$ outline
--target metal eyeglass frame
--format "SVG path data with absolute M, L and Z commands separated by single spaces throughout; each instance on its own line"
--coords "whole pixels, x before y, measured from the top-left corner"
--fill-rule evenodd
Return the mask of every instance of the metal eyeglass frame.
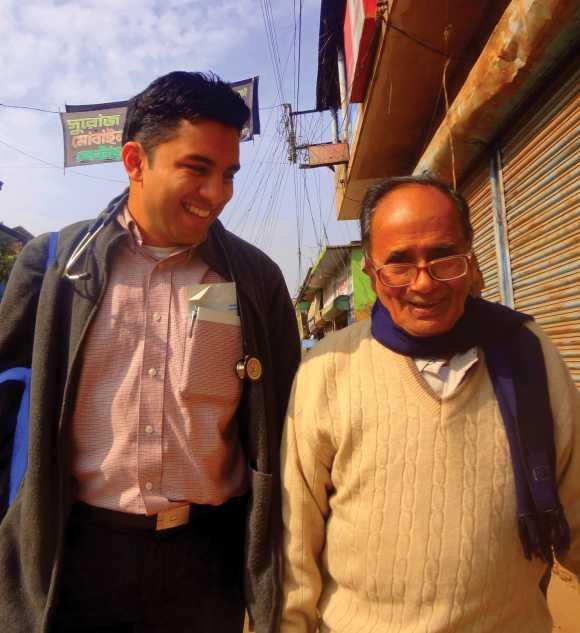
M 425 265 L 409 264 L 399 264 L 387 263 L 379 267 L 378 268 L 369 257 L 369 261 L 381 284 L 387 287 L 398 288 L 408 286 L 415 282 L 420 270 L 426 270 L 429 276 L 436 281 L 443 282 L 461 278 L 467 274 L 469 270 L 469 265 L 472 260 L 472 252 L 467 252 L 469 253 L 458 254 L 432 260 Z M 452 258 L 463 258 L 466 263 L 466 268 L 463 273 L 450 278 L 442 279 L 435 277 L 429 268 L 435 263 L 447 260 Z M 406 283 L 393 285 L 384 281 L 380 272 L 383 269 L 388 266 L 394 266 L 392 265 L 403 266 L 407 266 L 415 269 L 415 275 L 413 279 Z

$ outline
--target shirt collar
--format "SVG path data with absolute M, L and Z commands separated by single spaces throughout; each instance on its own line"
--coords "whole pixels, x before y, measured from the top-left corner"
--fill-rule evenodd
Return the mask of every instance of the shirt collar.
M 448 360 L 444 359 L 433 359 L 415 358 L 414 361 L 419 372 L 428 371 L 437 375 L 444 366 L 449 365 L 450 369 L 457 371 L 466 371 L 474 364 L 478 361 L 478 353 L 476 347 L 472 347 L 465 352 L 456 354 Z
M 128 243 L 132 250 L 143 246 L 143 239 L 141 233 L 137 224 L 133 218 L 129 210 L 127 205 L 125 205 L 122 213 L 117 216 L 117 220 L 128 236 Z
M 127 204 L 123 208 L 123 213 L 118 215 L 117 218 L 119 223 L 126 232 L 128 236 L 128 243 L 131 250 L 135 251 L 138 247 L 142 248 L 144 245 L 142 234 L 137 223 L 131 214 Z M 196 247 L 191 247 L 185 251 L 180 251 L 175 253 L 176 255 L 187 252 L 187 258 L 190 260 L 196 256 Z

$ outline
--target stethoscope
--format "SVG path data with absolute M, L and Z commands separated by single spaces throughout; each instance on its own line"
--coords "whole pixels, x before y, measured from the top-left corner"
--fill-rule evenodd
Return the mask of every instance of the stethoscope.
M 76 247 L 65 265 L 63 276 L 71 281 L 91 279 L 91 274 L 87 271 L 79 273 L 73 273 L 72 269 L 101 231 L 115 218 L 117 214 L 123 207 L 123 205 L 117 205 L 111 210 L 109 210 L 100 215 L 90 227 L 88 231 Z
M 65 265 L 63 276 L 71 281 L 86 280 L 91 278 L 91 274 L 87 271 L 79 273 L 71 273 L 72 269 L 98 235 L 116 216 L 118 212 L 124 208 L 124 204 L 119 204 L 101 214 L 90 227 L 87 233 L 82 239 L 76 247 Z M 248 379 L 252 382 L 258 382 L 262 378 L 263 372 L 263 367 L 261 362 L 257 357 L 245 354 L 243 358 L 236 362 L 234 369 L 240 380 Z M 230 265 L 228 260 L 228 268 L 232 277 Z

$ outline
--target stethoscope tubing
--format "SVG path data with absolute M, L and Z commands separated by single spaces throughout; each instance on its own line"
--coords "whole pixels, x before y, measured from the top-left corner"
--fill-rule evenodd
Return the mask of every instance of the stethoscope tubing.
M 105 226 L 115 217 L 119 210 L 118 208 L 110 212 L 99 217 L 93 224 L 74 250 L 66 264 L 63 276 L 71 281 L 83 280 L 91 277 L 90 273 L 86 271 L 74 274 L 70 271 L 85 252 L 91 243 Z

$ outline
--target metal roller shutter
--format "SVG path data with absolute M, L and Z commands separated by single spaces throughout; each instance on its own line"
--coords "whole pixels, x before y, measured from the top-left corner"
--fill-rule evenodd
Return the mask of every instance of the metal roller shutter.
M 471 222 L 474 230 L 474 239 L 473 248 L 477 256 L 480 268 L 484 277 L 485 287 L 482 293 L 483 298 L 495 302 L 501 300 L 499 285 L 499 278 L 495 244 L 491 187 L 488 164 L 486 163 L 476 171 L 461 188 L 461 192 L 468 202 L 470 209 Z
M 580 198 L 579 169 L 580 143 L 580 99 L 577 88 L 580 83 L 580 69 L 567 75 L 545 102 L 531 106 L 532 115 L 512 134 L 505 138 L 501 144 L 505 206 L 515 308 L 532 314 L 556 344 L 569 366 L 577 385 L 580 386 Z

